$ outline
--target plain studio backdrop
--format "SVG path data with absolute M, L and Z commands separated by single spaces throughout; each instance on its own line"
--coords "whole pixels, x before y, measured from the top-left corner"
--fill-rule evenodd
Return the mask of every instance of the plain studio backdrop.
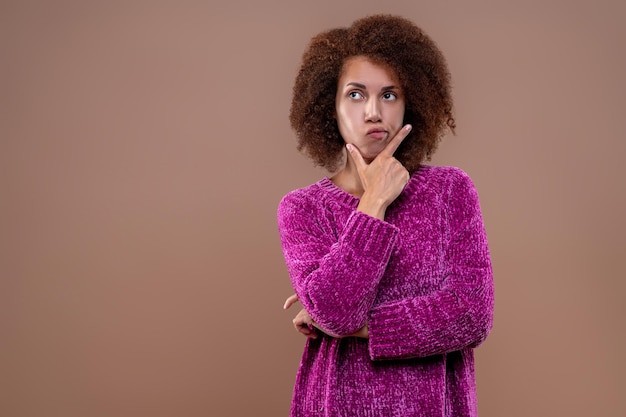
M 493 259 L 496 287 L 495 325 L 492 334 L 476 353 L 480 416 L 626 416 L 624 400 L 626 256 L 625 140 L 624 113 L 626 102 L 625 5 L 620 1 L 287 1 L 277 2 L 145 1 L 0 1 L 0 10 L 0 415 L 9 417 L 286 416 L 304 339 L 290 325 L 296 310 L 284 312 L 281 304 L 291 292 L 276 227 L 276 207 L 282 195 L 326 175 L 297 152 L 288 120 L 292 84 L 307 41 L 321 30 L 347 25 L 363 15 L 382 12 L 405 15 L 431 34 L 447 57 L 453 78 L 458 134 L 445 139 L 431 164 L 460 166 L 472 176 L 479 191 Z

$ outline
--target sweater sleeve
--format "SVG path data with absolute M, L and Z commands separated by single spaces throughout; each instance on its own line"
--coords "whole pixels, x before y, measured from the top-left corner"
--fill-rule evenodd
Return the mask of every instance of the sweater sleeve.
M 368 314 L 373 304 L 378 286 L 390 257 L 399 231 L 395 226 L 357 211 L 351 213 L 342 231 L 336 236 L 327 226 L 324 217 L 325 210 L 320 203 L 297 192 L 292 192 L 283 198 L 278 208 L 278 223 L 285 260 L 293 287 L 301 303 L 317 324 L 329 334 L 335 336 L 345 336 L 355 333 L 367 322 Z
M 405 299 L 376 306 L 370 311 L 368 323 L 370 337 L 369 344 L 370 355 L 373 360 L 422 357 L 459 350 L 465 347 L 475 347 L 485 339 L 492 326 L 494 301 L 493 276 L 486 235 L 481 214 L 477 192 L 468 176 L 463 172 L 452 181 L 446 212 L 450 232 L 447 244 L 448 273 L 440 289 L 428 295 Z

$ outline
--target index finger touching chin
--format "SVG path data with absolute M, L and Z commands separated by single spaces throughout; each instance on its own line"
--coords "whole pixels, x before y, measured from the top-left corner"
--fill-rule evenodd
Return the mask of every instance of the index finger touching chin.
M 387 145 L 382 152 L 386 153 L 387 155 L 392 156 L 395 152 L 404 139 L 405 139 L 412 129 L 412 125 L 408 124 L 401 129 L 400 129 Z

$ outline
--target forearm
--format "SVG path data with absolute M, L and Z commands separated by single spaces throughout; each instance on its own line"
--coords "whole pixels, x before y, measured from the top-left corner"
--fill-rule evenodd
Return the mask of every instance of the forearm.
M 431 295 L 405 299 L 397 302 L 384 304 L 373 308 L 369 315 L 370 353 L 372 359 L 395 359 L 413 357 L 422 357 L 445 353 L 480 344 L 486 337 L 492 326 L 493 314 L 493 283 L 490 265 L 476 271 L 471 284 L 461 283 L 459 277 L 452 277 L 449 285 Z
M 304 307 L 319 326 L 334 335 L 345 336 L 355 333 L 366 323 L 368 313 L 372 306 L 376 295 L 379 282 L 382 277 L 394 246 L 398 230 L 389 224 L 362 213 L 355 212 L 350 216 L 338 241 L 328 245 L 313 244 L 304 237 L 286 230 L 281 231 L 283 238 L 283 248 L 287 265 L 294 289 Z

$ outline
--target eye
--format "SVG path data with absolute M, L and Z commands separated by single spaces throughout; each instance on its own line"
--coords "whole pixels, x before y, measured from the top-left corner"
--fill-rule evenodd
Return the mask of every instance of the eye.
M 358 100 L 363 98 L 363 95 L 358 91 L 351 91 L 348 93 L 348 97 L 355 100 Z
M 393 101 L 397 99 L 397 97 L 396 93 L 390 92 L 386 92 L 382 94 L 382 98 L 387 101 Z

